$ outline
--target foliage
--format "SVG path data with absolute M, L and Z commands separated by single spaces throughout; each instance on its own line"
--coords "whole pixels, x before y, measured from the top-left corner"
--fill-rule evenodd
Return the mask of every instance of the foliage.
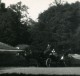
M 16 3 L 18 4 L 13 4 L 8 7 L 9 8 L 13 10 L 15 12 L 17 12 L 15 13 L 19 16 L 18 17 L 23 24 L 28 22 L 28 18 L 29 20 L 28 16 L 29 12 L 28 14 L 28 6 L 22 4 L 21 0 L 20 2 Z
M 74 49 L 78 47 L 75 46 L 76 40 L 75 36 L 77 32 L 75 31 L 79 28 L 77 27 L 80 27 L 80 3 L 78 2 L 70 4 L 67 3 L 63 5 L 53 6 L 49 8 L 47 8 L 49 9 L 40 14 L 38 20 L 38 24 L 37 22 L 33 29 L 32 34 L 33 43 L 31 44 L 35 45 L 35 48 L 36 46 L 38 50 L 43 50 L 45 49 L 47 44 L 49 44 L 59 52 L 63 51 L 61 50 L 67 50 L 69 49 L 76 50 Z M 77 37 L 79 40 L 78 36 L 77 34 Z M 79 43 L 78 40 L 77 43 Z M 77 46 L 79 46 L 78 44 Z
M 28 44 L 29 42 L 29 35 L 30 35 L 27 29 L 28 29 L 28 27 L 26 23 L 23 24 L 21 21 L 21 15 L 20 17 L 21 13 L 19 11 L 21 10 L 17 8 L 16 9 L 17 12 L 16 12 L 10 8 L 9 7 L 4 9 L 7 11 L 2 11 L 1 9 L 0 14 L 0 42 L 3 42 L 14 46 L 18 44 Z

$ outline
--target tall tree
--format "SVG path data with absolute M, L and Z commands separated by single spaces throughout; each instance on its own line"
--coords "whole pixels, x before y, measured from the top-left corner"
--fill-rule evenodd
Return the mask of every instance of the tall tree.
M 7 8 L 5 8 L 5 11 L 3 11 L 4 9 L 1 9 L 0 12 L 0 41 L 8 44 L 14 45 L 14 46 L 18 44 L 24 44 L 22 43 L 28 44 L 29 40 L 29 35 L 30 35 L 27 29 L 28 29 L 27 24 L 25 22 L 21 22 L 22 14 L 21 16 L 20 9 L 17 8 L 16 10 L 12 10 L 14 9 L 9 7 Z M 23 9 L 25 8 L 21 6 L 20 8 L 24 8 Z M 16 6 L 15 4 L 14 8 Z
M 29 10 L 28 6 L 22 4 L 21 0 L 20 2 L 19 2 L 15 4 L 11 4 L 8 8 L 12 9 L 15 13 L 16 12 L 19 17 L 20 20 L 23 24 L 28 22 L 29 18 L 28 16 L 29 12 L 28 14 L 28 8 Z
M 74 49 L 73 46 L 77 47 L 74 45 L 74 41 L 75 37 L 74 39 L 75 36 L 74 36 L 76 33 L 77 28 L 80 26 L 80 13 L 79 15 L 80 7 L 80 3 L 78 2 L 70 4 L 67 3 L 63 5 L 55 6 L 50 7 L 49 9 L 40 14 L 38 20 L 38 24 L 34 26 L 36 27 L 34 28 L 35 30 L 33 33 L 33 37 L 34 41 L 33 44 L 38 45 L 38 47 L 39 49 L 48 44 L 48 43 L 52 45 L 52 47 L 61 52 L 63 50 L 67 50 L 71 48 L 72 49 Z
M 61 5 L 61 0 L 55 0 L 56 5 Z

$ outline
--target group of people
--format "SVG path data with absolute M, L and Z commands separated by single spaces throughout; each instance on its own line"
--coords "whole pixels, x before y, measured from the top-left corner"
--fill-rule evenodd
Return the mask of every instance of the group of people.
M 58 62 L 59 62 L 60 58 L 63 60 L 64 58 L 64 56 L 62 57 L 56 52 L 54 48 L 53 47 L 52 49 L 50 44 L 48 44 L 46 50 L 43 51 L 45 52 L 42 52 L 38 58 L 34 58 L 40 63 L 41 63 L 41 67 L 42 65 L 45 66 L 45 61 L 47 58 L 51 58 L 53 61 Z M 30 49 L 26 49 L 24 52 L 25 58 L 28 60 L 34 57 L 33 54 Z M 27 51 L 26 52 L 26 50 L 27 50 Z
M 51 56 L 58 57 L 58 54 L 53 47 L 53 49 L 51 49 L 51 46 L 52 45 L 48 44 L 46 50 L 43 52 L 45 56 Z
M 57 53 L 53 47 L 51 50 L 51 45 L 48 44 L 46 50 L 45 49 L 44 54 L 47 58 L 51 58 L 53 62 L 51 62 L 55 64 L 52 64 L 58 66 L 58 65 L 62 66 L 66 66 L 66 65 L 65 61 L 67 56 L 68 56 L 68 52 L 60 54 Z

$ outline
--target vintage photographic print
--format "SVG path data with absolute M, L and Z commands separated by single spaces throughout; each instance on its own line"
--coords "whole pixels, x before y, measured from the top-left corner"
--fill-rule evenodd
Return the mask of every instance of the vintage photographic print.
M 0 0 L 0 76 L 80 76 L 80 0 Z

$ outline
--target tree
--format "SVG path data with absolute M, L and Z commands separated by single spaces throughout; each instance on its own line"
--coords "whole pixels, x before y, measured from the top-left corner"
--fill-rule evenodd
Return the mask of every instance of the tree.
M 70 48 L 74 50 L 76 48 L 72 48 L 75 46 L 76 47 L 74 44 L 76 43 L 74 42 L 76 31 L 80 25 L 80 17 L 79 10 L 80 12 L 79 6 L 80 8 L 80 3 L 78 2 L 70 4 L 67 3 L 63 5 L 55 6 L 51 6 L 53 7 L 47 8 L 49 9 L 40 14 L 38 18 L 38 22 L 35 26 L 34 30 L 35 30 L 33 33 L 33 41 L 34 39 L 33 44 L 34 44 L 38 46 L 38 49 L 43 50 L 45 50 L 41 48 L 43 47 L 49 43 L 54 48 L 59 52 L 63 51 L 61 50 L 66 50 L 70 49 Z
M 61 0 L 55 0 L 56 5 L 61 5 Z
M 21 13 L 18 11 L 21 9 L 16 9 L 16 11 L 9 7 L 4 9 L 7 11 L 3 11 L 3 8 L 0 12 L 0 41 L 14 46 L 18 44 L 28 44 L 29 42 L 29 37 L 30 35 L 27 29 L 28 29 L 27 24 L 26 23 L 22 23 L 21 20 L 22 16 L 21 18 Z
M 28 6 L 22 4 L 21 0 L 20 2 L 16 3 L 18 4 L 13 4 L 8 7 L 9 8 L 13 10 L 15 12 L 16 12 L 20 20 L 23 24 L 27 23 L 29 19 L 28 15 L 29 13 L 28 12 L 28 8 L 29 10 Z

